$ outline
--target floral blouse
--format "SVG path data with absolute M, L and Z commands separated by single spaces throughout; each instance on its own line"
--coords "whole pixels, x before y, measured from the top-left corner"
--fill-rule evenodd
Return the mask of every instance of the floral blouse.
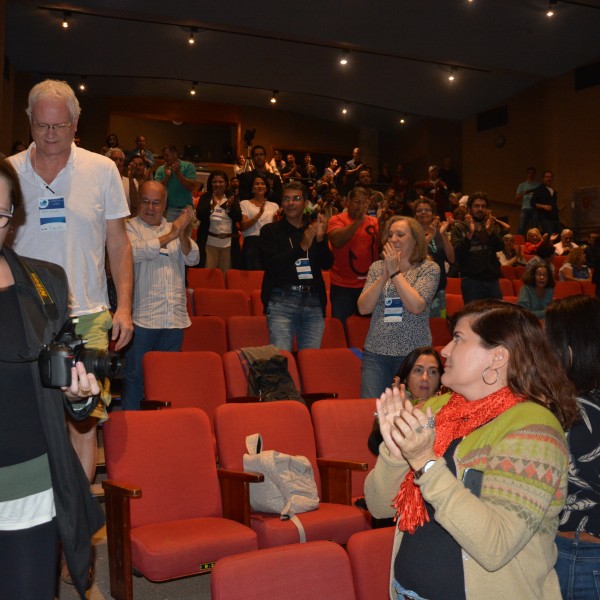
M 568 434 L 569 451 L 570 455 L 568 477 L 568 492 L 566 504 L 560 518 L 559 531 L 584 531 L 600 539 L 600 390 L 593 390 L 589 397 L 579 397 L 578 401 L 581 419 L 574 424 Z

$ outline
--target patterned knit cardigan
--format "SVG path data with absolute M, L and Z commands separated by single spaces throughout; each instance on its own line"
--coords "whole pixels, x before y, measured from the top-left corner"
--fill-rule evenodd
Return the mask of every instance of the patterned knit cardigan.
M 418 481 L 423 497 L 435 510 L 435 520 L 450 533 L 462 548 L 466 596 L 468 600 L 492 600 L 498 598 L 509 598 L 513 600 L 561 600 L 558 579 L 554 570 L 557 553 L 554 543 L 559 514 L 566 500 L 568 451 L 564 432 L 554 415 L 547 409 L 533 402 L 523 402 L 506 411 L 495 419 L 466 436 L 457 447 L 454 458 L 457 478 L 448 469 L 444 458 L 440 458 Z M 365 482 L 366 503 L 375 518 L 393 517 L 392 502 L 408 469 L 407 462 L 393 459 L 383 443 L 376 466 Z M 478 469 L 484 473 L 481 494 L 478 498 L 462 485 L 462 476 L 466 468 Z M 436 414 L 449 399 L 449 394 L 429 399 L 426 404 Z M 393 576 L 394 559 L 404 534 L 397 530 L 391 567 Z

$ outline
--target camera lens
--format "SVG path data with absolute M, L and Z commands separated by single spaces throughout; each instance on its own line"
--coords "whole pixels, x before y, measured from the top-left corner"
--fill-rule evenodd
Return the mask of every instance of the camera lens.
M 108 352 L 91 349 L 82 349 L 77 352 L 75 360 L 83 363 L 87 372 L 92 373 L 99 379 L 109 378 L 110 379 L 122 379 L 124 375 L 124 361 L 119 353 L 113 352 Z

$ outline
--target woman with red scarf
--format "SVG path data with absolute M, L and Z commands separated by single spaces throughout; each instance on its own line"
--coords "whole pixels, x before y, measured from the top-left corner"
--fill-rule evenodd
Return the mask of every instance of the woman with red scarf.
M 397 516 L 397 533 L 394 544 L 390 598 L 419 600 L 472 600 L 506 598 L 513 600 L 561 600 L 561 593 L 554 567 L 557 553 L 554 541 L 560 512 L 566 500 L 568 453 L 564 430 L 570 426 L 577 412 L 573 389 L 544 335 L 537 317 L 517 306 L 490 299 L 467 304 L 454 318 L 453 340 L 441 351 L 446 360 L 442 383 L 455 392 L 430 399 L 415 408 L 405 397 L 403 389 L 387 390 L 376 403 L 383 440 L 375 469 L 368 476 L 365 486 L 367 506 L 375 518 Z

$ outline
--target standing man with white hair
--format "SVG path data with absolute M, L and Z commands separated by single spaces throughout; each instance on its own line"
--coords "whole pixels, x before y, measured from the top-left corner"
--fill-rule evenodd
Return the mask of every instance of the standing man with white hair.
M 26 150 L 9 158 L 18 174 L 24 197 L 24 214 L 17 218 L 13 248 L 23 256 L 49 260 L 62 266 L 67 275 L 70 291 L 70 315 L 79 319 L 76 332 L 88 341 L 87 348 L 106 350 L 108 346 L 108 331 L 112 328 L 112 340 L 116 342 L 115 350 L 123 349 L 131 340 L 133 329 L 131 313 L 133 270 L 131 246 L 125 230 L 124 219 L 129 213 L 121 179 L 114 162 L 108 158 L 76 146 L 73 142 L 81 110 L 74 92 L 66 82 L 46 80 L 31 88 L 27 110 L 34 142 Z M 107 418 L 105 403 L 110 400 L 110 394 L 105 392 L 95 411 L 84 421 L 67 420 L 71 439 L 89 480 L 93 481 L 97 452 L 96 427 L 99 419 Z M 106 247 L 118 296 L 118 308 L 111 319 L 104 264 Z

